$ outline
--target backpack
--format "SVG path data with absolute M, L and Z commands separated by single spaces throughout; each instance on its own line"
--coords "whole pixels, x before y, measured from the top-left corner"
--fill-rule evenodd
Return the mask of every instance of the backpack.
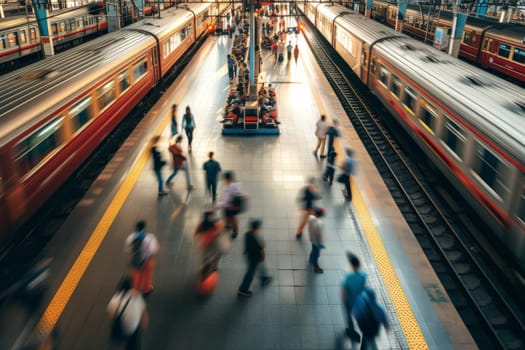
M 362 331 L 363 335 L 369 337 L 373 337 L 377 336 L 380 327 L 380 323 L 376 319 L 373 312 L 368 298 L 364 298 L 360 297 L 362 298 L 360 305 L 354 304 L 352 311 L 357 322 L 360 330 Z
M 146 259 L 145 259 L 142 248 L 143 243 L 145 238 L 145 233 L 143 232 L 139 232 L 141 233 L 137 233 L 132 242 L 132 252 L 131 263 L 132 267 L 139 269 L 144 265 Z
M 247 201 L 245 197 L 241 193 L 234 195 L 232 202 L 232 207 L 233 207 L 241 213 L 245 211 L 247 206 Z
M 121 299 L 119 303 L 119 307 L 117 307 L 117 313 L 114 317 L 112 321 L 111 329 L 110 334 L 110 341 L 115 344 L 123 343 L 128 337 L 124 330 L 122 326 L 122 316 L 130 301 L 131 297 L 130 296 L 123 306 L 122 310 L 118 311 L 123 298 L 125 297 L 123 293 Z

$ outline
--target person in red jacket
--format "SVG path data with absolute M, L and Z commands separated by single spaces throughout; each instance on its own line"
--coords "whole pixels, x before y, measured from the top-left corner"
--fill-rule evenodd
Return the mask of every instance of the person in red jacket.
M 171 144 L 168 149 L 172 156 L 173 167 L 173 171 L 171 175 L 167 178 L 166 182 L 166 186 L 170 186 L 172 180 L 176 175 L 179 170 L 183 170 L 185 172 L 186 176 L 187 189 L 189 191 L 193 189 L 191 182 L 191 180 L 187 163 L 187 158 L 184 156 L 181 144 L 182 144 L 183 137 L 179 135 L 175 138 L 175 143 Z

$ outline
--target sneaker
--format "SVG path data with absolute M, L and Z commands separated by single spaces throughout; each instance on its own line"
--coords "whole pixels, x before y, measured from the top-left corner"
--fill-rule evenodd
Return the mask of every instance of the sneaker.
M 328 182 L 328 177 L 327 176 L 323 176 L 322 179 L 324 182 Z
M 232 232 L 231 235 L 231 239 L 233 240 L 237 238 L 238 234 L 237 232 Z
M 249 290 L 245 291 L 238 290 L 238 295 L 246 297 L 251 297 L 253 294 L 253 292 Z
M 302 236 L 302 232 L 298 233 L 296 233 L 296 238 L 297 240 L 301 240 Z
M 168 194 L 169 193 L 165 191 L 162 191 L 158 192 L 159 197 L 160 196 L 163 196 Z
M 327 157 L 326 155 L 320 155 L 320 158 L 323 159 Z
M 323 269 L 318 266 L 316 267 L 314 267 L 313 270 L 315 273 L 323 273 L 324 271 Z
M 261 278 L 261 285 L 264 286 L 268 285 L 273 279 L 273 277 L 267 276 Z

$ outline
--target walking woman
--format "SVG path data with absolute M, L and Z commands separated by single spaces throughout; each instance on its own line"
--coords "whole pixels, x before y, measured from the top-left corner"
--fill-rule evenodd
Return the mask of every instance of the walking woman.
M 184 129 L 186 134 L 188 138 L 188 151 L 190 154 L 192 150 L 191 147 L 192 142 L 193 138 L 193 132 L 196 127 L 196 126 L 193 114 L 191 113 L 190 106 L 188 106 L 187 105 L 185 114 L 183 115 L 181 128 Z
M 203 281 L 208 275 L 217 270 L 222 253 L 217 241 L 223 227 L 222 223 L 214 217 L 214 211 L 206 211 L 203 215 L 203 221 L 196 227 L 195 236 L 198 240 L 201 251 L 202 260 L 200 272 L 200 277 Z

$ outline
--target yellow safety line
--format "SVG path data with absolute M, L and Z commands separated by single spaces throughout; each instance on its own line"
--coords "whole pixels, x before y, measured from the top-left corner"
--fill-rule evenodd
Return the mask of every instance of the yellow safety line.
M 405 337 L 410 349 L 428 349 L 428 346 L 402 287 L 380 236 L 360 192 L 357 187 L 353 178 L 351 178 L 352 196 L 352 202 L 360 222 L 379 271 L 387 288 L 393 305 L 404 333 Z M 335 141 L 335 145 L 338 154 L 344 156 L 344 152 L 341 146 Z
M 44 313 L 37 325 L 36 331 L 44 338 L 48 336 L 56 325 L 59 319 L 95 254 L 96 253 L 123 205 L 143 170 L 144 167 L 149 158 L 149 149 L 147 146 L 142 152 L 132 167 L 112 201 L 78 257 L 66 276 Z M 168 119 L 165 119 L 155 130 L 155 134 L 161 134 L 163 130 L 167 127 Z

